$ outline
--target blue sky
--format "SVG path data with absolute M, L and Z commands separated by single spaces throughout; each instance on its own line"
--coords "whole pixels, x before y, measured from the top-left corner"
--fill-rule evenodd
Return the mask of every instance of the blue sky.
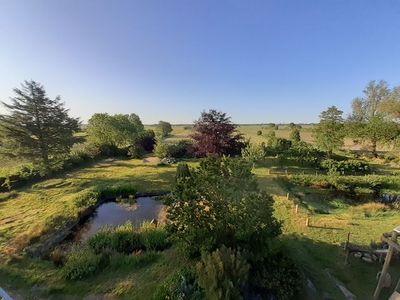
M 189 123 L 198 118 L 201 111 L 214 108 L 227 112 L 236 123 L 297 122 L 313 122 L 318 120 L 318 114 L 328 106 L 335 104 L 347 113 L 352 99 L 360 94 L 368 81 L 374 79 L 385 79 L 391 86 L 400 84 L 400 1 L 336 0 L 246 1 L 232 0 L 144 0 L 140 1 L 62 0 L 0 0 L 0 100 L 8 101 L 13 89 L 26 79 L 33 79 L 44 84 L 50 96 L 60 95 L 73 114 L 85 121 L 95 112 L 122 113 L 136 112 L 145 123 L 154 123 L 161 119 L 175 123 Z

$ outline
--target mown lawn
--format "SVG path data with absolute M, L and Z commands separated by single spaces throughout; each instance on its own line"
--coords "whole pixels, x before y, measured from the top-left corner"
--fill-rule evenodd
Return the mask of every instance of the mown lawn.
M 46 298 L 60 299 L 60 295 L 66 295 L 80 299 L 84 295 L 96 296 L 107 294 L 129 299 L 149 299 L 157 286 L 170 274 L 188 263 L 174 247 L 161 253 L 155 262 L 139 269 L 106 269 L 94 277 L 76 282 L 68 282 L 61 278 L 60 271 L 48 261 L 24 258 L 13 263 L 3 263 L 17 242 L 21 243 L 27 235 L 40 234 L 50 219 L 77 214 L 75 206 L 71 202 L 76 194 L 87 189 L 123 183 L 133 184 L 140 191 L 169 191 L 174 178 L 175 166 L 159 166 L 153 163 L 145 163 L 141 160 L 105 160 L 79 170 L 63 174 L 59 176 L 13 192 L 0 194 L 0 248 L 3 258 L 0 264 L 0 281 L 2 286 L 25 298 L 42 295 Z M 381 234 L 390 230 L 399 225 L 400 220 L 397 213 L 390 211 L 367 215 L 365 205 L 354 203 L 349 205 L 340 199 L 326 199 L 316 192 L 313 196 L 306 197 L 306 204 L 299 209 L 299 213 L 295 215 L 293 198 L 286 199 L 287 190 L 275 174 L 271 171 L 272 165 L 263 166 L 254 169 L 261 188 L 274 195 L 276 216 L 285 223 L 281 239 L 289 252 L 296 260 L 319 291 L 317 299 L 321 299 L 326 291 L 335 299 L 341 299 L 342 295 L 327 274 L 327 270 L 346 285 L 360 299 L 369 299 L 374 289 L 376 272 L 382 267 L 378 264 L 369 264 L 351 257 L 350 265 L 344 266 L 344 253 L 339 245 L 345 241 L 348 232 L 351 232 L 351 242 L 360 245 L 367 246 L 372 242 L 379 241 Z M 314 207 L 330 208 L 329 214 L 312 213 Z M 400 276 L 399 265 L 390 271 L 395 281 Z M 305 227 L 305 220 L 309 215 L 311 226 Z
M 21 189 L 16 192 L 0 193 L 0 255 L 12 252 L 14 248 L 18 248 L 30 237 L 39 235 L 46 229 L 46 225 L 55 219 L 74 217 L 78 212 L 78 208 L 74 205 L 73 200 L 76 195 L 90 188 L 110 186 L 117 184 L 131 184 L 140 192 L 155 191 L 168 191 L 174 176 L 175 168 L 167 166 L 158 167 L 155 163 L 145 163 L 141 160 L 105 160 L 82 169 L 58 176 Z

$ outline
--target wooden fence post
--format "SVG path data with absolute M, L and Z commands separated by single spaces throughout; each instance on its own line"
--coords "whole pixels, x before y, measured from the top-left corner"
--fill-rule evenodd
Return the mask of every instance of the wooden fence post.
M 379 296 L 385 280 L 390 264 L 390 262 L 394 252 L 394 248 L 393 246 L 389 244 L 389 246 L 387 254 L 385 260 L 377 286 L 373 296 L 373 299 L 375 300 L 379 299 Z M 391 239 L 395 243 L 397 239 L 397 232 L 393 231 Z

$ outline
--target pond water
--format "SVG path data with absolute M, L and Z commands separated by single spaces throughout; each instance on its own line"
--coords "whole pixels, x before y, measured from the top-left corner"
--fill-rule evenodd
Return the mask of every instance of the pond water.
M 151 221 L 153 218 L 158 220 L 160 215 L 164 208 L 162 204 L 151 197 L 140 197 L 136 199 L 136 204 L 132 205 L 126 204 L 122 204 L 115 202 L 108 202 L 99 206 L 94 213 L 82 226 L 77 232 L 74 237 L 74 241 L 84 241 L 93 235 L 106 225 L 115 226 L 121 225 L 129 221 L 137 227 L 141 225 L 144 221 Z

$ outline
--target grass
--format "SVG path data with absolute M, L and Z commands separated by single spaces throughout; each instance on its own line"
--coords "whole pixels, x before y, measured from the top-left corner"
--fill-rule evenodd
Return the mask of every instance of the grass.
M 361 246 L 368 246 L 373 242 L 378 242 L 382 233 L 387 232 L 399 225 L 398 214 L 374 203 L 359 203 L 336 197 L 332 197 L 324 192 L 303 187 L 291 187 L 290 192 L 295 192 L 303 195 L 299 212 L 295 214 L 293 197 L 286 198 L 289 187 L 280 177 L 276 164 L 271 160 L 266 163 L 258 165 L 254 170 L 261 188 L 275 196 L 275 216 L 284 222 L 282 242 L 320 292 L 316 298 L 322 298 L 323 291 L 327 292 L 335 299 L 341 299 L 342 295 L 327 274 L 326 268 L 360 299 L 369 299 L 374 289 L 376 272 L 382 267 L 378 264 L 369 264 L 354 258 L 350 258 L 350 265 L 344 266 L 344 252 L 339 245 L 346 240 L 347 232 L 351 232 L 351 242 Z M 168 191 L 174 179 L 175 166 L 160 167 L 153 163 L 144 163 L 140 160 L 116 160 L 103 161 L 24 188 L 13 192 L 0 194 L 0 251 L 4 258 L 9 256 L 10 247 L 28 235 L 41 235 L 49 220 L 74 217 L 79 209 L 74 203 L 77 194 L 98 187 L 111 186 L 117 184 L 133 184 L 138 191 Z M 0 263 L 0 281 L 6 290 L 10 289 L 23 298 L 42 296 L 48 298 L 64 295 L 79 298 L 85 295 L 97 296 L 106 294 L 128 299 L 149 299 L 157 286 L 174 271 L 188 263 L 175 247 L 162 251 L 156 260 L 141 268 L 107 268 L 97 275 L 81 281 L 69 282 L 63 279 L 60 269 L 54 267 L 49 261 L 26 258 L 18 259 L 12 263 Z M 390 269 L 394 282 L 400 275 L 399 267 Z M 310 216 L 310 226 L 306 228 L 305 221 Z
M 74 203 L 77 193 L 97 187 L 101 188 L 118 184 L 133 184 L 137 191 L 145 192 L 150 191 L 166 191 L 170 189 L 170 184 L 174 178 L 175 168 L 167 166 L 158 167 L 153 163 L 144 163 L 140 160 L 105 160 L 86 168 L 61 175 L 62 176 L 43 181 L 11 193 L 0 193 L 1 198 L 6 199 L 0 203 L 0 254 L 6 254 L 23 244 L 32 237 L 39 236 L 47 230 L 47 224 L 55 220 L 66 220 L 76 217 L 80 209 Z

